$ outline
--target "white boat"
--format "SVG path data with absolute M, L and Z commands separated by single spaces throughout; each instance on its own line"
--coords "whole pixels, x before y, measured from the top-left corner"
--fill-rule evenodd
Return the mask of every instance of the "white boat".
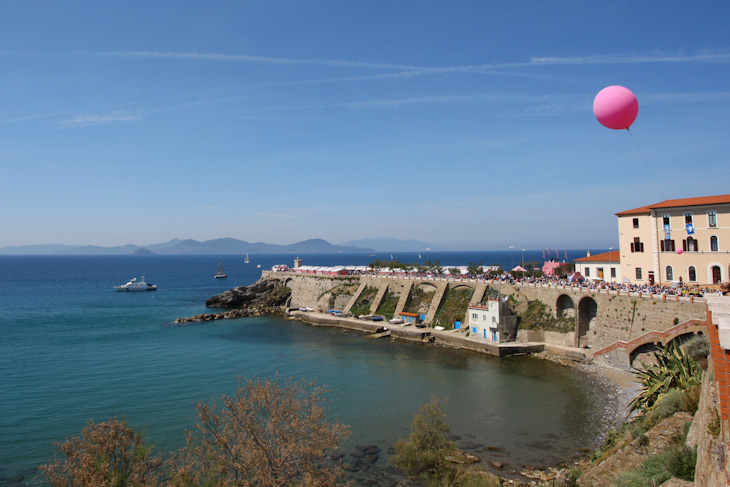
M 227 274 L 226 274 L 221 260 L 219 263 L 219 265 L 216 273 L 214 277 L 217 278 L 226 278 L 227 276 Z
M 249 263 L 250 263 L 248 254 L 246 254 L 246 256 L 244 260 L 244 263 L 248 264 Z
M 132 278 L 129 282 L 123 285 L 112 287 L 117 291 L 153 291 L 158 289 L 156 285 L 146 283 L 143 275 L 141 280 L 137 282 L 136 278 Z

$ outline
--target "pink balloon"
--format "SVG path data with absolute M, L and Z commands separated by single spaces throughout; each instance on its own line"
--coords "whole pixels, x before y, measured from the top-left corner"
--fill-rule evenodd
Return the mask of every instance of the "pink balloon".
M 593 107 L 594 115 L 601 124 L 609 128 L 617 130 L 624 129 L 628 129 L 633 123 L 637 117 L 639 108 L 637 100 L 635 96 L 629 89 L 616 85 L 603 88 L 596 96 L 594 100 Z
M 676 253 L 678 254 L 682 254 L 683 253 L 683 249 L 679 248 L 680 249 L 676 249 Z

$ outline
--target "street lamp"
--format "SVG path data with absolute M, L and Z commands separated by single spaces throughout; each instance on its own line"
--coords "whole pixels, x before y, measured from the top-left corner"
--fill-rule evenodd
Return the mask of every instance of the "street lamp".
M 514 245 L 510 245 L 509 248 L 511 251 L 511 266 L 510 270 L 514 268 L 513 261 L 513 252 L 515 247 Z
M 525 249 L 523 247 L 522 252 L 521 266 L 524 268 L 524 253 Z
M 611 259 L 612 255 L 611 255 L 613 248 L 614 247 L 609 247 L 609 274 L 610 282 L 614 282 L 611 280 L 613 279 L 611 265 Z

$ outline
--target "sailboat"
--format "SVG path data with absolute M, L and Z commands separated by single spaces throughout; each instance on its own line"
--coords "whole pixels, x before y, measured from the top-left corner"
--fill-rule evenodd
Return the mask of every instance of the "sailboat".
M 248 264 L 249 263 L 250 263 L 248 254 L 246 254 L 246 256 L 244 260 L 244 263 Z
M 226 278 L 227 276 L 227 274 L 226 274 L 221 260 L 219 263 L 217 271 L 214 277 L 217 278 Z

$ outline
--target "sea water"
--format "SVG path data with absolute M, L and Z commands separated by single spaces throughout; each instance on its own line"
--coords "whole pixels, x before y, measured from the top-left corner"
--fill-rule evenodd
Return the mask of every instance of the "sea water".
M 0 266 L 0 483 L 23 476 L 29 482 L 37 465 L 53 460 L 54 444 L 79 433 L 88 420 L 122 416 L 164 455 L 184 445 L 184 431 L 195 423 L 195 404 L 234 393 L 239 378 L 304 379 L 326 387 L 328 417 L 350 426 L 352 435 L 345 446 L 376 444 L 385 450 L 399 438 L 406 438 L 414 412 L 434 398 L 447 399 L 443 406 L 452 433 L 462 436 L 460 441 L 503 449 L 501 461 L 518 470 L 523 465 L 554 464 L 575 454 L 577 448 L 594 446 L 599 436 L 618 419 L 609 413 L 619 409 L 614 389 L 577 371 L 528 357 L 501 359 L 470 352 L 386 339 L 368 340 L 361 334 L 340 329 L 313 327 L 276 317 L 260 317 L 176 326 L 174 319 L 206 312 L 205 299 L 232 287 L 250 284 L 274 264 L 290 264 L 296 255 L 251 255 L 249 265 L 241 255 L 132 255 L 124 256 L 1 256 Z M 510 253 L 429 253 L 446 265 L 509 263 Z M 389 259 L 391 255 L 341 254 L 300 255 L 310 265 L 365 265 L 376 259 Z M 147 282 L 158 285 L 157 292 L 117 293 L 111 288 L 144 275 Z M 229 278 L 213 279 L 221 258 Z M 416 253 L 393 255 L 402 261 L 415 262 L 419 257 Z M 387 455 L 379 461 L 387 466 Z

